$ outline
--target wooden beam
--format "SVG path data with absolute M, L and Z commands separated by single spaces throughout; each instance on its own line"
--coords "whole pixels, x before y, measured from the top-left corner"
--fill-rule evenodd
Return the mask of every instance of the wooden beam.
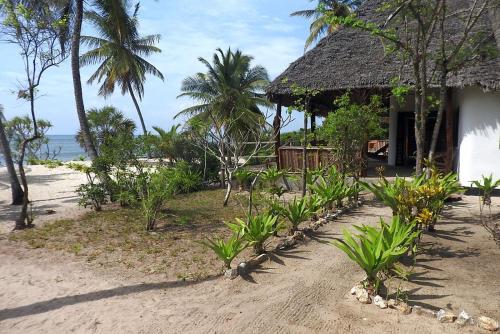
M 279 151 L 281 144 L 280 138 L 280 134 L 282 119 L 282 105 L 281 98 L 282 97 L 278 98 L 276 113 L 273 123 L 275 151 L 277 168 L 280 169 L 281 164 L 280 161 L 280 156 Z
M 307 189 L 306 190 L 307 182 L 306 180 L 307 176 L 307 150 L 308 142 L 307 144 L 308 130 L 308 115 L 311 110 L 311 107 L 309 101 L 307 104 L 307 109 L 304 113 L 304 131 L 302 159 L 303 159 L 302 164 L 302 197 L 305 197 Z
M 313 136 L 311 145 L 315 146 L 317 145 L 316 130 L 316 116 L 314 112 L 312 112 L 311 117 L 311 132 Z
M 446 165 L 445 167 L 447 171 L 453 171 L 454 149 L 454 111 L 452 97 L 452 89 L 449 88 L 447 92 L 447 97 L 446 114 L 445 118 L 446 122 L 445 127 L 446 125 Z

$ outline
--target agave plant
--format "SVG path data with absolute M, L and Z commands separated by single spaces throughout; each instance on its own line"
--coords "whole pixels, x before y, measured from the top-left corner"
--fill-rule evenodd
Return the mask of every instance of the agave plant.
M 238 170 L 233 174 L 237 181 L 239 186 L 241 192 L 245 187 L 247 185 L 248 185 L 251 180 L 254 176 L 253 172 L 246 169 L 242 169 Z
M 299 224 L 305 221 L 310 218 L 312 214 L 308 206 L 307 198 L 302 198 L 298 201 L 297 198 L 294 198 L 293 202 L 288 203 L 288 205 L 283 209 L 282 214 L 287 220 L 291 223 L 292 227 L 290 230 L 290 234 L 292 234 L 296 231 Z
M 269 168 L 261 173 L 260 179 L 266 186 L 271 187 L 276 187 L 278 181 L 286 176 L 286 171 L 277 169 L 276 167 L 271 167 L 273 168 Z
M 323 199 L 320 195 L 316 194 L 310 194 L 310 195 L 306 197 L 307 205 L 308 208 L 312 215 L 317 215 L 323 209 L 324 205 L 325 204 Z
M 243 240 L 237 235 L 233 235 L 231 238 L 226 241 L 222 238 L 207 239 L 201 242 L 204 245 L 214 251 L 217 256 L 223 261 L 226 269 L 231 269 L 231 263 L 235 257 L 237 257 L 247 246 L 248 248 L 248 243 Z
M 265 253 L 265 242 L 279 230 L 283 228 L 282 223 L 277 222 L 278 216 L 275 216 L 267 214 L 260 214 L 249 218 L 247 223 L 240 219 L 236 219 L 236 223 L 227 223 L 228 227 L 234 232 L 243 240 L 248 242 L 248 244 L 253 246 L 256 254 L 260 254 Z
M 371 226 L 353 226 L 361 234 L 355 235 L 345 229 L 343 232 L 344 237 L 342 241 L 334 241 L 333 245 L 337 247 L 348 255 L 348 257 L 359 265 L 365 272 L 367 276 L 366 282 L 377 291 L 381 283 L 378 273 L 390 269 L 400 257 L 408 252 L 414 243 L 415 239 L 419 237 L 420 231 L 416 230 L 415 224 L 406 224 L 400 220 L 398 216 L 394 216 L 391 225 L 387 224 L 381 219 L 379 228 Z
M 323 168 L 317 168 L 319 169 L 308 170 L 308 172 L 306 174 L 306 183 L 308 187 L 310 187 L 315 184 L 317 180 L 325 174 L 325 169 Z
M 387 179 L 383 178 L 377 183 L 359 182 L 360 185 L 367 190 L 373 193 L 376 198 L 384 204 L 391 208 L 394 216 L 398 215 L 399 213 L 400 202 L 398 200 L 399 197 L 403 195 L 409 186 L 409 182 L 402 178 L 396 177 L 395 182 L 389 182 Z
M 328 209 L 332 209 L 335 202 L 340 203 L 345 198 L 349 196 L 351 191 L 349 187 L 342 181 L 341 182 L 327 183 L 324 178 L 320 178 L 316 183 L 310 187 L 312 193 L 317 195 L 322 198 L 323 203 Z

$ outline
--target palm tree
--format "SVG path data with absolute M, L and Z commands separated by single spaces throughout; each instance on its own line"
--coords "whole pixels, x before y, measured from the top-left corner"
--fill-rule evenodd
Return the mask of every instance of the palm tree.
M 92 139 L 88 123 L 86 116 L 82 89 L 79 58 L 81 37 L 81 32 L 84 8 L 84 0 L 74 0 L 73 25 L 73 31 L 71 45 L 71 63 L 76 109 L 81 131 L 81 135 L 84 145 L 86 151 L 92 161 L 97 157 L 97 151 L 93 142 Z M 67 1 L 70 9 L 72 7 L 71 1 Z
M 120 135 L 124 135 L 132 137 L 136 127 L 135 123 L 130 119 L 126 118 L 122 112 L 111 106 L 107 106 L 99 109 L 93 108 L 87 111 L 86 118 L 88 121 L 92 142 L 94 142 L 99 154 L 101 150 L 101 146 L 111 139 L 119 136 Z M 85 149 L 85 142 L 83 130 L 79 130 L 76 136 L 76 139 L 80 146 Z
M 331 25 L 327 21 L 327 17 L 326 13 L 333 14 L 337 16 L 347 16 L 364 1 L 362 0 L 318 0 L 318 8 L 313 9 L 297 11 L 291 14 L 291 16 L 300 16 L 308 19 L 313 18 L 313 22 L 310 26 L 310 34 L 307 39 L 305 45 L 304 50 L 307 50 L 312 44 L 320 39 L 326 34 L 330 34 L 337 30 L 339 26 Z
M 182 94 L 177 97 L 189 97 L 201 103 L 184 109 L 174 117 L 187 116 L 211 123 L 215 122 L 222 123 L 232 123 L 234 129 L 255 126 L 260 123 L 255 121 L 262 116 L 259 106 L 268 107 L 269 103 L 263 92 L 264 88 L 269 84 L 269 78 L 266 70 L 261 66 L 251 67 L 252 56 L 245 55 L 238 49 L 235 53 L 229 49 L 225 53 L 219 48 L 213 57 L 212 64 L 200 56 L 199 60 L 207 67 L 207 73 L 199 73 L 184 80 L 181 87 Z
M 22 189 L 15 169 L 10 147 L 5 130 L 4 123 L 5 119 L 3 113 L 3 106 L 0 105 L 0 150 L 3 154 L 8 173 L 11 186 L 12 198 L 12 205 L 21 205 L 23 202 L 24 193 Z
M 97 80 L 102 83 L 99 89 L 99 95 L 106 97 L 113 93 L 116 85 L 120 87 L 123 95 L 130 94 L 139 116 L 144 135 L 147 135 L 147 129 L 136 96 L 141 100 L 144 94 L 144 85 L 147 73 L 164 80 L 162 73 L 144 58 L 154 53 L 158 53 L 162 51 L 154 45 L 159 41 L 161 35 L 140 36 L 138 30 L 138 17 L 139 3 L 135 7 L 134 11 L 131 16 L 128 11 L 128 0 L 94 0 L 95 10 L 87 12 L 85 17 L 97 31 L 99 37 L 87 36 L 82 36 L 82 42 L 92 49 L 80 57 L 80 62 L 82 66 L 100 63 L 98 68 L 88 81 L 90 84 Z
M 244 134 L 252 133 L 254 129 L 262 126 L 264 117 L 258 106 L 268 107 L 269 103 L 263 92 L 264 88 L 269 84 L 268 72 L 261 66 L 251 67 L 252 56 L 244 55 L 238 49 L 235 53 L 229 49 L 225 52 L 218 48 L 213 57 L 212 64 L 203 58 L 198 58 L 207 68 L 207 73 L 199 73 L 184 80 L 182 84 L 180 97 L 189 97 L 200 103 L 183 110 L 174 117 L 185 116 L 191 117 L 189 124 L 199 123 L 204 124 L 214 130 L 218 148 L 218 159 L 222 162 L 221 185 L 224 186 L 226 177 L 230 182 L 231 172 L 228 166 L 231 162 L 227 150 L 231 143 L 241 142 Z M 228 185 L 224 202 L 226 207 L 231 191 L 231 181 Z
M 175 145 L 181 135 L 178 131 L 180 125 L 174 125 L 167 131 L 159 127 L 153 126 L 153 128 L 158 134 L 157 141 L 157 145 L 160 152 L 163 155 L 169 160 L 169 164 L 175 162 Z

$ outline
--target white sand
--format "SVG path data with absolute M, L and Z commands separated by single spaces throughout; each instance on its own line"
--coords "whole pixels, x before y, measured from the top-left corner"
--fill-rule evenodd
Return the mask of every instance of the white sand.
M 75 190 L 79 185 L 86 182 L 86 177 L 83 173 L 77 172 L 66 167 L 59 167 L 51 169 L 44 166 L 26 166 L 29 189 L 29 197 L 33 204 L 33 208 L 35 224 L 40 224 L 48 220 L 52 220 L 60 218 L 68 218 L 77 216 L 86 210 L 78 206 L 78 197 Z M 6 167 L 0 167 L 0 232 L 13 228 L 15 220 L 19 212 L 20 206 L 11 206 L 11 193 L 8 175 Z M 54 210 L 55 214 L 47 214 L 47 210 Z
M 356 213 L 323 227 L 314 239 L 296 249 L 278 254 L 273 261 L 267 262 L 260 271 L 246 278 L 229 281 L 222 278 L 195 283 L 186 283 L 173 281 L 159 282 L 127 278 L 118 271 L 107 272 L 92 266 L 75 256 L 42 249 L 27 249 L 20 243 L 9 241 L 8 234 L 0 234 L 0 333 L 275 333 L 455 333 L 460 330 L 453 324 L 440 324 L 437 320 L 415 315 L 405 316 L 394 310 L 381 310 L 372 305 L 361 305 L 348 293 L 353 284 L 363 278 L 363 272 L 337 249 L 324 242 L 340 237 L 341 230 L 354 224 L 376 223 L 379 216 L 390 214 L 387 208 L 365 206 Z M 448 308 L 457 314 L 463 308 L 475 315 L 482 314 L 500 319 L 500 282 L 498 278 L 500 252 L 482 228 L 471 218 L 470 211 L 477 199 L 471 198 L 457 206 L 439 227 L 440 232 L 432 236 L 423 236 L 427 251 L 417 269 L 417 280 L 406 287 L 412 290 L 411 304 L 439 308 Z M 40 210 L 55 209 L 58 216 L 73 215 L 83 212 L 76 205 L 77 199 L 73 189 L 86 178 L 66 168 L 49 169 L 37 166 L 29 168 L 33 199 Z M 9 227 L 12 213 L 8 203 L 10 194 L 4 169 L 0 178 L 1 220 Z M 477 329 L 467 328 L 459 331 L 466 333 L 483 333 Z M 38 221 L 56 217 L 41 215 Z

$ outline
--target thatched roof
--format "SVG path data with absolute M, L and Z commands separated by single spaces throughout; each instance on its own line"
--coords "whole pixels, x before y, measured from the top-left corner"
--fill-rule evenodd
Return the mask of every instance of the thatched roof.
M 280 98 L 285 105 L 290 105 L 291 84 L 295 84 L 300 87 L 318 90 L 324 93 L 333 93 L 348 90 L 379 90 L 389 88 L 391 79 L 401 76 L 403 82 L 412 83 L 412 73 L 411 68 L 393 55 L 389 56 L 384 51 L 381 39 L 356 29 L 350 28 L 343 28 L 321 40 L 316 47 L 294 62 L 268 86 L 267 91 L 270 98 L 275 102 Z M 468 64 L 466 68 L 449 76 L 448 83 L 449 87 L 479 86 L 486 90 L 500 90 L 500 57 Z M 384 0 L 367 0 L 358 11 L 358 16 L 362 19 L 377 23 L 383 22 L 388 15 L 376 10 Z M 495 30 L 498 44 L 500 49 L 500 12 L 490 13 L 480 21 L 477 28 L 492 34 Z M 463 31 L 462 25 L 458 20 L 454 22 L 448 22 L 448 30 L 452 38 L 458 38 Z M 454 0 L 454 4 L 463 6 L 469 0 Z

